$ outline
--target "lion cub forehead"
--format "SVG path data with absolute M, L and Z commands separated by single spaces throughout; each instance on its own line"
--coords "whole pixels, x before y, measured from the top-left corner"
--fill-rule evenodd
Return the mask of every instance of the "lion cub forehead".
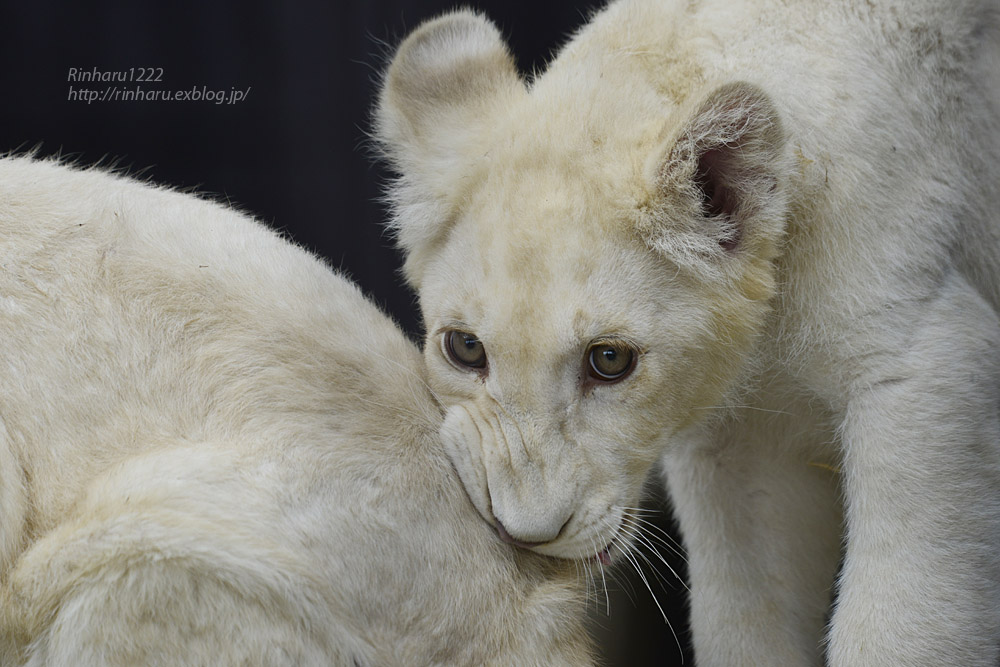
M 475 227 L 485 243 L 495 243 L 500 236 L 497 246 L 532 245 L 548 248 L 573 245 L 580 247 L 603 242 L 628 230 L 646 193 L 639 175 L 620 165 L 601 167 L 596 157 L 579 155 L 563 147 L 549 151 L 539 146 L 540 154 L 532 154 L 523 146 L 498 147 L 483 159 L 474 185 L 460 208 L 458 218 Z
M 613 234 L 575 218 L 562 218 L 529 225 L 522 220 L 502 224 L 485 216 L 468 215 L 459 223 L 436 267 L 436 280 L 425 293 L 425 308 L 431 308 L 440 320 L 462 322 L 475 329 L 474 334 L 495 340 L 547 340 L 554 349 L 576 348 L 603 334 L 634 335 L 634 315 L 644 309 L 636 297 L 670 275 L 638 241 Z
M 581 284 L 598 271 L 602 252 L 621 243 L 614 231 L 619 212 L 597 205 L 588 205 L 584 198 L 555 183 L 545 188 L 543 173 L 533 180 L 529 175 L 518 183 L 486 184 L 471 201 L 456 229 L 456 236 L 465 237 L 463 244 L 481 258 L 485 280 L 517 285 L 522 291 L 534 291 L 543 286 L 555 289 Z
M 620 101 L 610 104 L 587 95 L 565 99 L 560 95 L 533 93 L 511 107 L 494 110 L 481 142 L 474 147 L 477 153 L 464 155 L 469 167 L 467 175 L 478 198 L 488 197 L 513 210 L 523 210 L 521 219 L 535 217 L 534 225 L 559 216 L 560 210 L 572 212 L 590 211 L 597 220 L 620 217 L 621 213 L 632 210 L 649 196 L 651 187 L 648 162 L 663 134 L 663 108 L 654 116 L 636 112 L 635 105 L 628 105 L 628 109 L 618 108 Z

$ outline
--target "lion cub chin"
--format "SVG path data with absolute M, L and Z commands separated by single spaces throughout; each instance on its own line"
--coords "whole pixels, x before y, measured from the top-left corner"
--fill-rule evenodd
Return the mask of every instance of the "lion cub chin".
M 425 384 L 425 368 L 416 348 L 357 288 L 309 254 L 232 209 L 93 169 L 76 171 L 53 162 L 0 158 L 0 629 L 0 665 L 91 665 L 586 665 L 591 663 L 579 577 L 572 565 L 509 547 L 477 517 L 440 443 L 441 410 Z
M 608 561 L 628 550 L 642 523 L 636 510 L 642 482 L 659 459 L 690 556 L 693 640 L 699 665 L 938 665 L 944 655 L 951 664 L 995 666 L 1000 658 L 1000 331 L 1000 19 L 995 0 L 840 0 L 819 3 L 778 0 L 619 0 L 600 12 L 562 48 L 546 70 L 526 80 L 519 74 L 496 26 L 474 12 L 456 12 L 425 23 L 403 42 L 386 72 L 376 114 L 376 132 L 398 178 L 390 187 L 395 232 L 424 315 L 429 382 L 446 409 L 441 433 L 450 459 L 481 516 L 505 539 L 545 554 Z

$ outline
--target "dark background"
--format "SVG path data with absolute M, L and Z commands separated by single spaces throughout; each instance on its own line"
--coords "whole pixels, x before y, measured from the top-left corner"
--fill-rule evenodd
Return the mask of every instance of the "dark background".
M 453 2 L 422 0 L 382 0 L 279 5 L 259 2 L 174 3 L 161 7 L 137 3 L 4 2 L 0 13 L 0 152 L 37 150 L 39 155 L 62 155 L 83 164 L 112 163 L 156 182 L 207 193 L 248 211 L 347 272 L 418 340 L 422 332 L 413 296 L 399 278 L 400 257 L 381 229 L 384 210 L 377 200 L 387 174 L 372 161 L 366 135 L 379 72 L 396 42 L 424 19 L 456 6 Z M 595 630 L 607 665 L 681 665 L 681 652 L 641 579 L 625 565 L 609 584 L 611 615 L 606 614 L 604 592 L 593 595 Z M 586 18 L 598 2 L 482 0 L 462 4 L 480 8 L 497 22 L 508 39 L 523 72 L 542 69 L 551 54 Z M 148 90 L 250 91 L 245 99 L 232 105 L 202 101 L 87 101 L 70 99 L 70 88 L 103 91 L 110 85 Z M 642 563 L 643 572 L 681 640 L 684 662 L 691 664 L 683 586 L 665 569 Z M 162 82 L 136 84 L 71 82 L 67 75 L 73 67 L 83 71 L 123 71 L 162 67 Z M 683 575 L 683 562 L 660 549 Z

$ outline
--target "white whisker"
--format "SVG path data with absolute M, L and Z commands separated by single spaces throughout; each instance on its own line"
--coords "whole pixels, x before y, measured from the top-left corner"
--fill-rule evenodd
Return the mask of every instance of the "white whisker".
M 604 589 L 606 605 L 606 614 L 610 616 L 610 599 L 607 588 L 607 582 L 605 578 L 604 569 L 605 569 L 602 563 L 598 562 L 597 567 L 601 574 L 602 580 L 602 584 Z M 595 556 L 600 552 L 596 549 L 596 545 L 592 538 L 591 542 L 594 549 Z M 596 579 L 595 584 L 596 586 Z
M 650 516 L 660 516 L 660 513 L 654 510 L 642 510 L 639 508 L 623 508 L 626 512 L 625 516 L 635 522 L 640 523 L 648 530 L 652 530 L 659 534 L 658 541 L 662 542 L 665 546 L 678 556 L 687 561 L 685 550 L 672 535 L 655 523 L 641 516 L 634 515 L 644 513 Z
M 647 520 L 637 517 L 629 517 L 638 532 L 644 532 L 646 537 L 650 540 L 660 544 L 687 563 L 686 555 L 681 548 L 674 546 L 676 542 L 668 533 L 655 524 Z M 651 532 L 655 530 L 658 534 Z
M 585 595 L 585 607 L 589 608 L 590 592 L 589 581 L 581 570 L 581 566 L 580 561 L 574 559 L 573 563 L 576 577 L 578 581 L 583 578 L 585 586 L 584 585 Z
M 794 416 L 798 416 L 795 414 L 784 410 L 768 409 L 755 406 L 743 405 L 729 405 L 727 406 L 713 406 L 695 407 L 694 410 L 734 410 L 739 409 L 752 410 L 761 412 Z
M 635 539 L 648 548 L 669 571 L 673 576 L 684 588 L 690 592 L 690 590 L 682 578 L 663 556 L 659 552 L 651 542 L 640 532 L 636 532 Z M 643 556 L 646 561 L 653 568 L 654 572 L 658 572 L 657 568 Z M 665 580 L 663 583 L 666 584 Z
M 587 586 L 588 608 L 589 606 L 589 599 L 592 595 L 593 599 L 595 612 L 600 613 L 599 600 L 599 595 L 597 589 L 596 579 L 591 570 L 591 566 L 588 560 L 582 560 L 581 562 L 587 577 Z
M 658 609 L 665 623 L 669 628 L 681 655 L 681 662 L 684 663 L 683 653 L 683 649 L 678 636 L 665 612 L 655 594 L 647 578 L 643 572 L 638 562 L 631 553 L 623 548 L 623 553 L 635 569 L 637 574 L 645 585 Z M 623 546 L 623 541 L 617 536 L 612 540 L 621 546 Z M 625 543 L 624 546 L 629 546 Z
M 633 606 L 637 605 L 637 597 L 635 589 L 631 581 L 627 578 L 622 576 L 620 569 L 614 568 L 607 571 L 607 575 L 610 580 L 618 586 L 618 590 L 622 591 L 626 595 Z

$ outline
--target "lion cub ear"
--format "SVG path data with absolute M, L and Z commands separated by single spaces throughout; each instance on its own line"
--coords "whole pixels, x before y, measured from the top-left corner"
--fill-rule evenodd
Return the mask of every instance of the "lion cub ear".
M 491 110 L 506 108 L 512 96 L 526 94 L 525 85 L 518 74 L 515 63 L 496 26 L 486 18 L 468 10 L 451 13 L 425 23 L 402 42 L 385 75 L 375 114 L 375 133 L 384 154 L 401 177 L 392 185 L 389 198 L 394 207 L 394 222 L 390 223 L 400 245 L 408 255 L 406 273 L 415 282 L 413 260 L 442 233 L 451 213 L 449 206 L 459 195 L 465 162 L 477 152 L 476 141 Z
M 787 205 L 783 187 L 787 171 L 784 155 L 784 135 L 777 112 L 769 98 L 759 87 L 736 81 L 716 88 L 689 106 L 681 118 L 686 118 L 654 156 L 655 162 L 652 167 L 655 203 L 640 218 L 640 231 L 649 246 L 681 264 L 715 274 L 726 273 L 739 257 L 772 260 L 783 231 Z

